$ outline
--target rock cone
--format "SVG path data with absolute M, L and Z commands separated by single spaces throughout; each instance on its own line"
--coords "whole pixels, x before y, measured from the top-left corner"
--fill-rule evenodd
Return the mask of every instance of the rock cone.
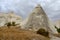
M 41 28 L 45 29 L 46 31 L 50 29 L 49 27 L 48 18 L 46 14 L 40 5 L 38 5 L 38 6 L 34 8 L 34 9 L 30 15 L 26 24 L 25 23 L 25 28 L 37 31 L 38 30 Z

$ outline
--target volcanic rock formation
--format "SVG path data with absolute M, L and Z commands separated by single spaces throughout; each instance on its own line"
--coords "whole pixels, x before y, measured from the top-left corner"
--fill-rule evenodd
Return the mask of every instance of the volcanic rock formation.
M 24 28 L 28 30 L 32 30 L 36 31 L 40 29 L 41 28 L 42 28 L 49 32 L 53 32 L 57 33 L 54 27 L 50 27 L 51 25 L 49 22 L 49 20 L 46 14 L 40 5 L 38 5 L 38 6 L 34 8 L 34 9 L 27 19 L 24 25 L 23 26 Z M 54 32 L 53 30 L 54 28 Z M 52 28 L 52 29 L 51 30 L 51 28 Z
M 48 20 L 46 15 L 44 11 L 43 13 L 43 10 L 40 9 L 42 9 L 39 4 L 32 12 L 32 14 L 30 16 L 26 25 L 26 28 L 29 29 L 37 30 L 41 28 L 44 28 L 46 31 L 48 27 Z
M 22 18 L 14 13 L 15 12 L 10 12 L 6 13 L 0 13 L 0 26 L 4 26 L 6 23 L 11 22 L 15 22 L 16 24 L 20 24 L 20 23 L 22 20 Z

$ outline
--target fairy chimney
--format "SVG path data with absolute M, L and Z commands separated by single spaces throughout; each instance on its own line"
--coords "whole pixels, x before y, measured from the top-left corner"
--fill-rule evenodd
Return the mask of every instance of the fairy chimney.
M 50 31 L 51 33 L 52 29 L 51 31 L 49 24 L 49 20 L 46 14 L 40 5 L 37 5 L 32 12 L 27 19 L 27 21 L 24 26 L 25 28 L 25 29 L 37 31 L 38 30 L 41 28 L 45 29 L 46 31 Z

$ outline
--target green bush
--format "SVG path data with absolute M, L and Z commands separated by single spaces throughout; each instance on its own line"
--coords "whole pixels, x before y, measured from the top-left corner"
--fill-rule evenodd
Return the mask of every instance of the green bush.
M 60 32 L 60 28 L 56 30 L 58 31 L 59 34 Z
M 4 25 L 11 26 L 16 26 L 15 22 L 9 22 Z
M 5 24 L 8 26 L 9 29 L 11 25 L 11 22 L 9 22 Z
M 15 22 L 12 22 L 12 26 L 16 26 Z
M 45 31 L 46 30 L 42 28 L 38 30 L 37 33 L 38 34 L 40 34 L 44 36 L 49 37 L 49 32 Z
M 11 26 L 15 26 L 20 24 L 16 24 L 15 22 L 9 22 L 5 24 L 9 29 L 10 27 Z
M 60 28 L 57 28 L 55 25 L 55 29 L 56 28 L 58 33 L 60 33 Z

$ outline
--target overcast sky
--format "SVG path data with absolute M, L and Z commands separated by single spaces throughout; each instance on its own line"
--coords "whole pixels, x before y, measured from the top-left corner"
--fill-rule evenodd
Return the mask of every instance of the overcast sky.
M 17 14 L 23 17 L 23 18 L 27 18 L 25 17 L 28 16 L 28 15 L 33 9 L 37 4 L 41 4 L 41 5 L 48 16 L 51 20 L 55 20 L 60 19 L 60 0 L 0 0 L 0 12 L 6 12 L 11 11 L 15 11 L 16 13 Z

